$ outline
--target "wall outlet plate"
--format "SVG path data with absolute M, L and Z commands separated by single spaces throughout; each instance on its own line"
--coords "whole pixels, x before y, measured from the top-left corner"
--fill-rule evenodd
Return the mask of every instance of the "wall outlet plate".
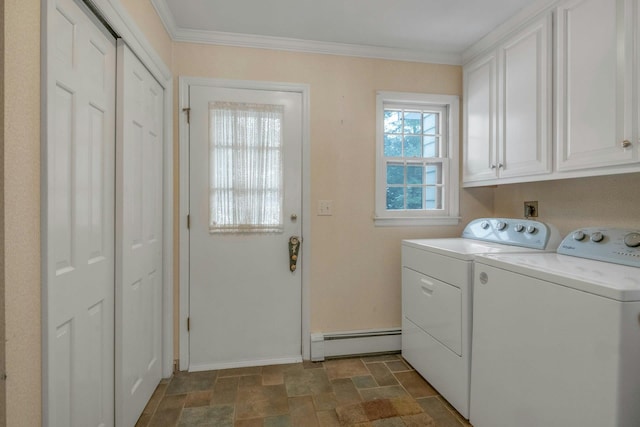
M 317 215 L 322 216 L 329 216 L 333 215 L 333 201 L 331 200 L 319 200 L 318 203 L 318 210 Z
M 525 218 L 538 217 L 539 212 L 538 209 L 538 201 L 525 201 L 524 204 L 524 216 Z

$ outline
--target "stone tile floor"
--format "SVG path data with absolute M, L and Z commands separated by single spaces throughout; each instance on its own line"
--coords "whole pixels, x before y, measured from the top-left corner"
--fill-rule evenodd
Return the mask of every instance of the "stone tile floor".
M 192 373 L 178 373 L 171 379 L 160 383 L 135 427 L 177 426 L 182 427 L 326 427 L 341 426 L 386 427 L 420 426 L 435 427 L 469 427 L 469 423 L 448 404 L 443 398 L 397 354 L 329 360 L 324 362 L 306 362 L 295 364 L 244 368 Z

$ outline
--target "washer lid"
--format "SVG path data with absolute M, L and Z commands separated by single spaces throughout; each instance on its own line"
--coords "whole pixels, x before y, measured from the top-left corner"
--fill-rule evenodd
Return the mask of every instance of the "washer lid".
M 530 253 L 528 254 L 495 254 L 483 255 L 476 257 L 476 271 L 481 270 L 481 263 L 499 268 L 572 288 L 619 301 L 640 301 L 640 268 L 633 267 L 554 253 Z
M 542 251 L 529 248 L 502 244 L 463 238 L 442 238 L 440 239 L 422 239 L 404 240 L 403 244 L 409 246 L 447 256 L 467 261 L 472 261 L 475 255 L 481 254 L 512 253 L 521 253 L 542 252 Z

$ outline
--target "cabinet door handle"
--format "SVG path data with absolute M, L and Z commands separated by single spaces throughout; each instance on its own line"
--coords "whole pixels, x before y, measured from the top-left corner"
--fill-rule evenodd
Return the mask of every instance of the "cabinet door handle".
M 502 169 L 503 167 L 504 169 L 504 165 L 501 163 L 499 163 L 498 166 L 498 168 Z
M 491 164 L 490 168 L 492 169 L 496 169 L 496 165 L 495 164 Z
M 628 148 L 632 146 L 632 143 L 628 140 L 624 140 L 621 144 L 622 148 Z

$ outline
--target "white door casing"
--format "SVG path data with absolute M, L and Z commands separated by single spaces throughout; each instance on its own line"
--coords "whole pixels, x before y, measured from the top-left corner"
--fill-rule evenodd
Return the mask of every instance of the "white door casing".
M 141 62 L 123 42 L 118 41 L 118 95 L 117 178 L 116 226 L 117 232 L 116 293 L 116 420 L 119 426 L 134 426 L 162 376 L 162 338 L 163 216 L 162 212 L 163 196 L 163 89 Z
M 47 87 L 47 142 L 44 152 L 46 160 L 44 211 L 45 240 L 43 301 L 44 311 L 44 421 L 49 426 L 112 426 L 114 422 L 114 355 L 114 186 L 116 45 L 114 39 L 73 0 L 57 0 L 56 9 L 48 15 L 49 37 Z
M 290 236 L 301 236 L 303 217 L 301 198 L 302 97 L 300 93 L 190 86 L 190 312 L 191 328 L 189 338 L 191 371 L 229 367 L 292 362 L 301 360 L 301 303 L 301 272 L 305 254 L 301 250 L 297 271 L 289 271 L 288 241 Z M 248 103 L 284 105 L 283 133 L 284 185 L 283 219 L 284 233 L 214 234 L 209 233 L 209 103 L 215 100 Z

